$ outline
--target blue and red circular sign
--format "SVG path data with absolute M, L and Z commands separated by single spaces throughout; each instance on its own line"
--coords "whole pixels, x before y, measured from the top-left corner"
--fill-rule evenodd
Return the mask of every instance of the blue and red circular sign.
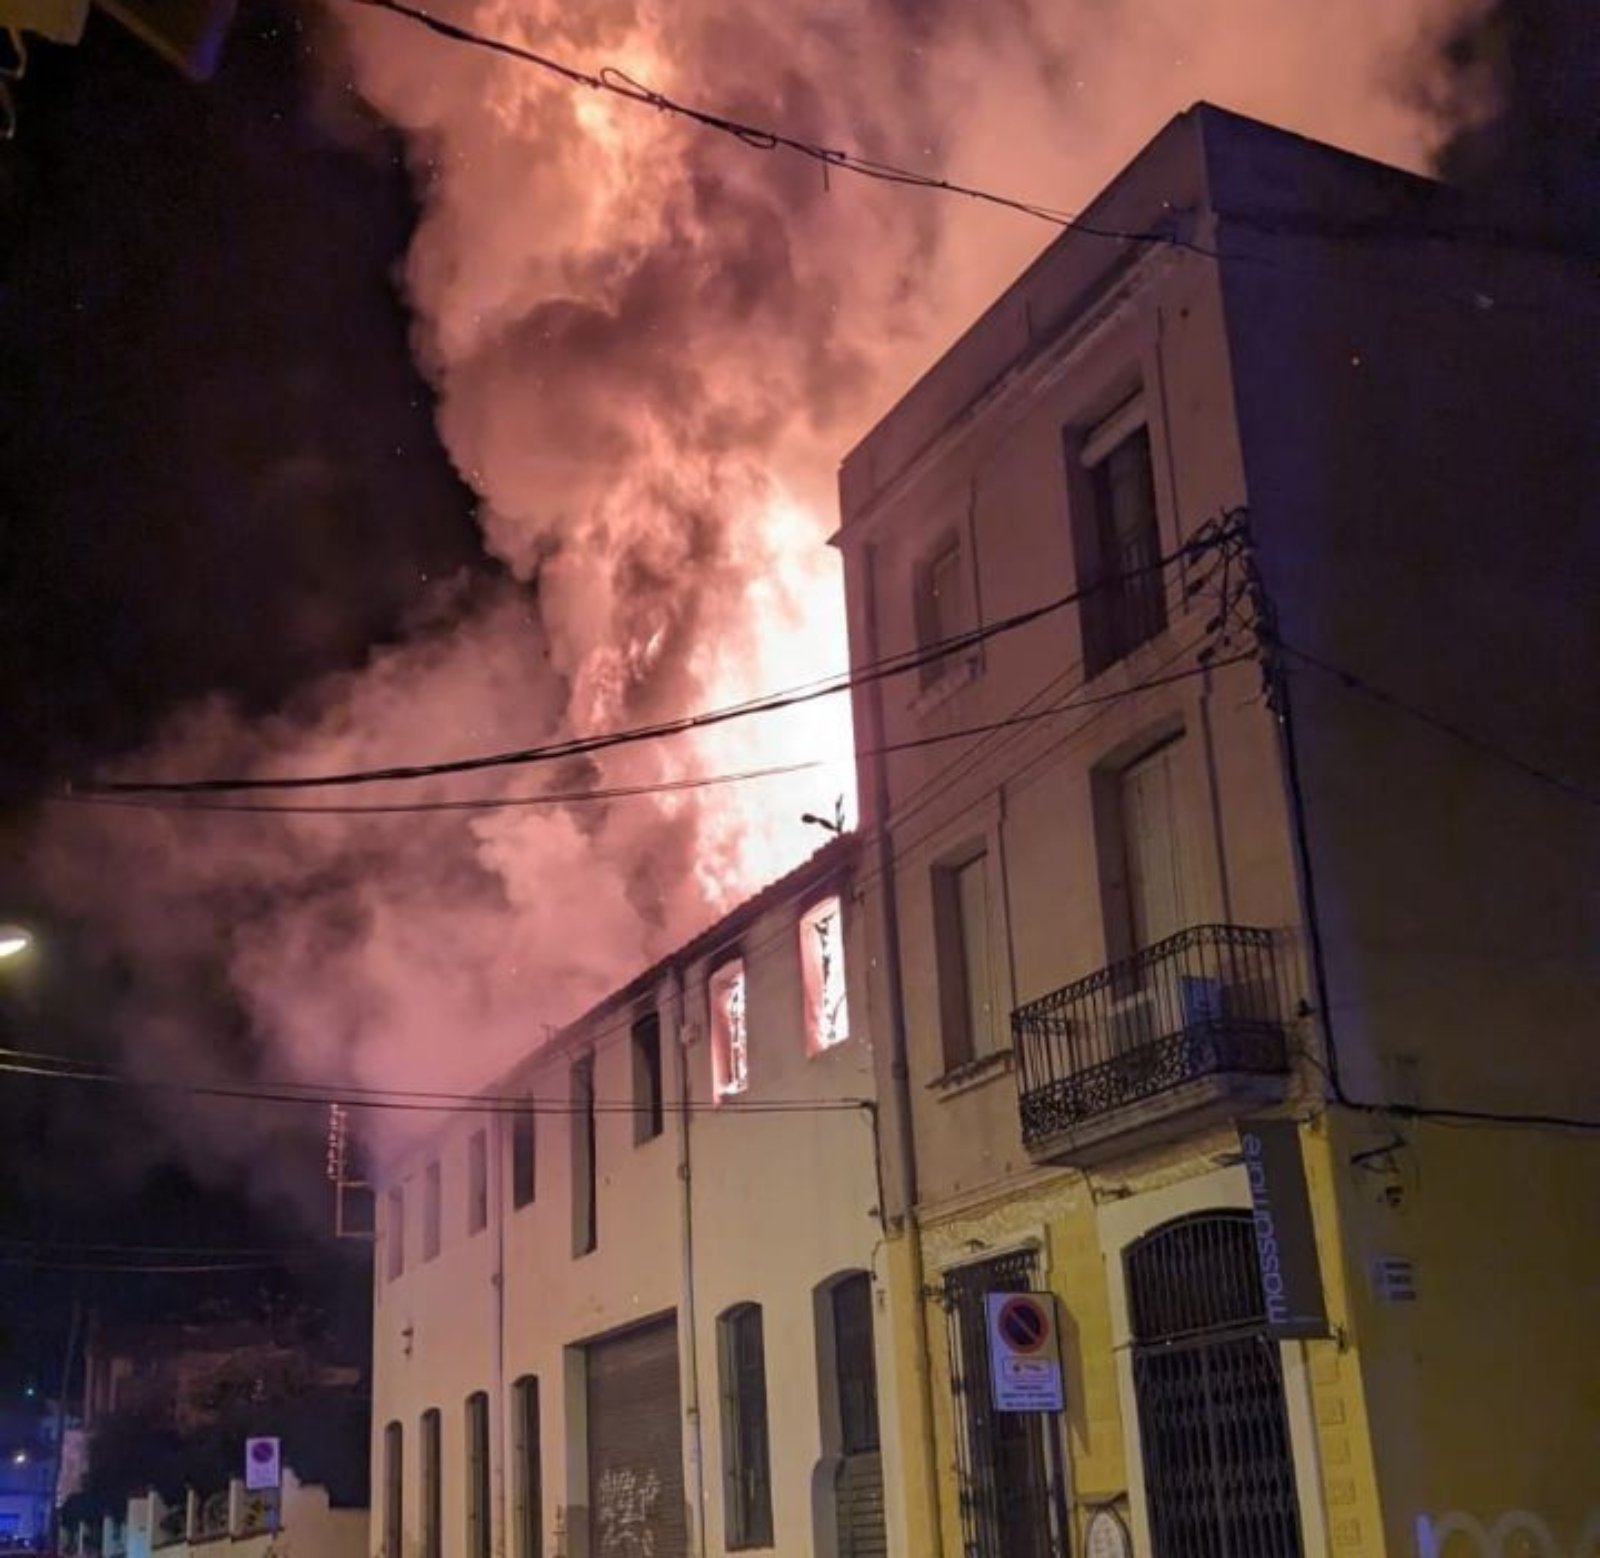
M 1043 1303 L 1032 1294 L 1017 1294 L 1007 1299 L 1000 1309 L 995 1321 L 996 1331 L 1009 1349 L 1017 1354 L 1029 1355 L 1041 1352 L 1049 1346 L 1052 1333 L 1052 1320 Z

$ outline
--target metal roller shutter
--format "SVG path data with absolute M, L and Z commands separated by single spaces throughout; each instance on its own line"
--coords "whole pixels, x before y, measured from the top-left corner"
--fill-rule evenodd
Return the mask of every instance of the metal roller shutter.
M 881 1458 L 875 1451 L 847 1456 L 840 1463 L 836 1485 L 836 1498 L 839 1558 L 888 1558 Z
M 671 1317 L 592 1344 L 586 1349 L 590 1526 L 591 1558 L 688 1558 L 688 1525 L 684 1489 L 676 1321 Z

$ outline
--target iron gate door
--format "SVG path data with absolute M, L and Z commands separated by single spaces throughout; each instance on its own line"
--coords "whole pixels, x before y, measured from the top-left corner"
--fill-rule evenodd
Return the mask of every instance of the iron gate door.
M 952 1268 L 944 1278 L 944 1303 L 948 1317 L 951 1378 L 960 1481 L 959 1494 L 965 1558 L 1055 1558 L 1067 1550 L 1057 1531 L 1056 1503 L 1061 1475 L 1055 1441 L 1042 1414 L 999 1411 L 994 1405 L 985 1296 L 993 1291 L 1027 1292 L 1034 1284 L 1034 1255 L 1029 1250 Z
M 589 1345 L 586 1350 L 590 1527 L 589 1552 L 596 1558 L 687 1558 L 688 1538 L 683 1473 L 676 1318 L 669 1317 Z
M 1285 1408 L 1278 1343 L 1267 1331 L 1251 1215 L 1232 1211 L 1196 1214 L 1162 1226 L 1128 1247 L 1125 1264 L 1133 1339 L 1133 1364 L 1144 1475 L 1154 1558 L 1301 1558 L 1302 1548 L 1295 1474 Z

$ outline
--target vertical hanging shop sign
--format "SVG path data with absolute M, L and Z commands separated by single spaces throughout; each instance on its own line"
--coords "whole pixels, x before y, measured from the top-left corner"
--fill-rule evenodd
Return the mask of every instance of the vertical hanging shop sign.
M 1298 1127 L 1293 1120 L 1267 1119 L 1240 1122 L 1239 1136 L 1251 1197 L 1258 1259 L 1269 1329 L 1281 1338 L 1327 1336 L 1328 1327 Z

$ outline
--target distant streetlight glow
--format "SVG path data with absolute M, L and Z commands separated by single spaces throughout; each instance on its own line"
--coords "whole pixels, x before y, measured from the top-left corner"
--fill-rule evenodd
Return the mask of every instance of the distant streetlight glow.
M 0 926 L 0 959 L 11 958 L 25 951 L 32 943 L 33 938 L 30 932 L 21 927 L 13 925 Z
M 17 1449 L 12 1456 L 12 1463 L 19 1466 L 27 1464 L 29 1459 L 28 1452 L 24 1449 Z

